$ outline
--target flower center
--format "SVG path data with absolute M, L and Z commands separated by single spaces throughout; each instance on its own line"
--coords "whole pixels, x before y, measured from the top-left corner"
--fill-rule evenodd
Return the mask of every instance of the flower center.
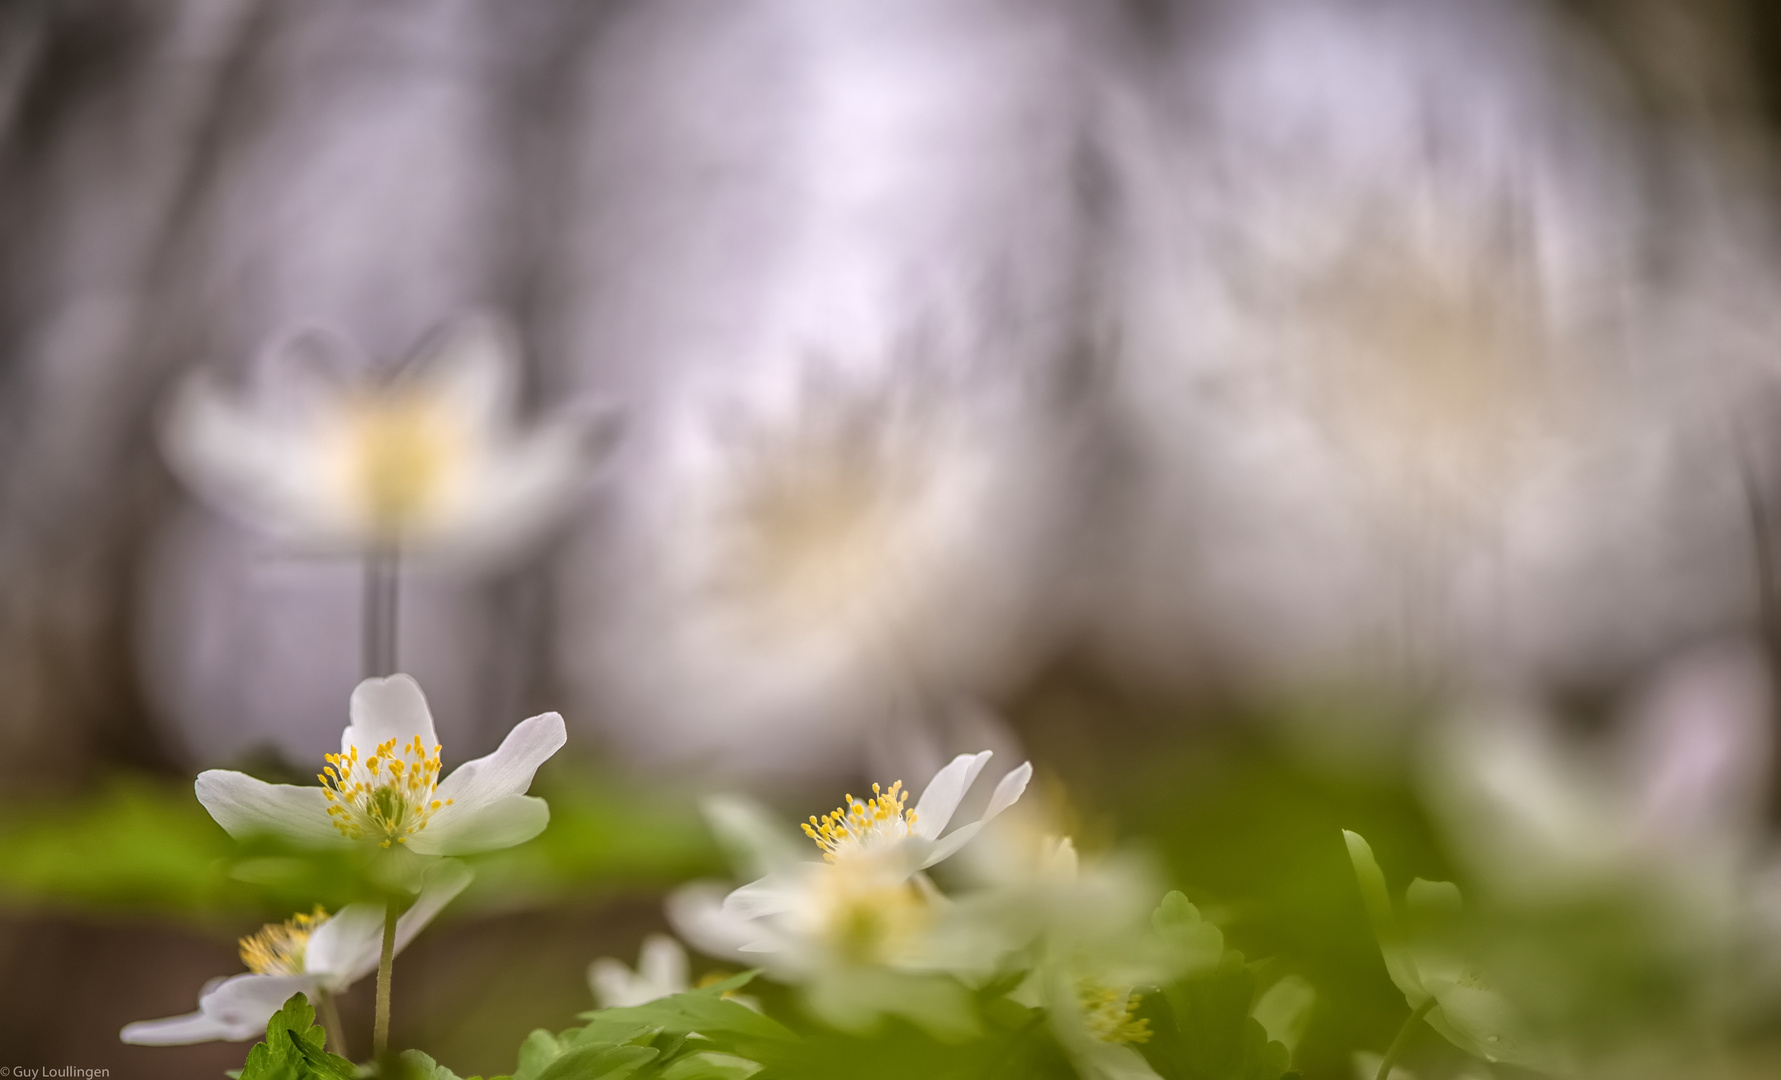
M 351 406 L 345 439 L 343 463 L 345 484 L 356 504 L 381 532 L 395 533 L 437 507 L 450 476 L 463 457 L 462 439 L 457 426 L 439 403 L 422 394 L 410 392 L 367 397 Z
M 441 764 L 440 746 L 435 745 L 429 755 L 417 735 L 397 753 L 395 738 L 380 744 L 369 758 L 361 762 L 357 746 L 350 746 L 346 754 L 326 754 L 327 766 L 318 776 L 329 804 L 327 812 L 336 829 L 349 839 L 376 839 L 382 848 L 406 843 L 408 837 L 424 828 L 434 813 L 454 800 L 434 798 Z
M 910 952 L 929 926 L 932 914 L 922 892 L 905 876 L 889 871 L 882 861 L 866 858 L 842 862 L 826 870 L 817 894 L 816 912 L 819 930 L 838 954 L 852 962 L 865 965 L 884 964 Z
M 1078 996 L 1090 1034 L 1102 1042 L 1126 1044 L 1147 1042 L 1151 1036 L 1149 1020 L 1135 1017 L 1141 998 L 1137 992 L 1106 986 L 1093 980 L 1083 980 L 1078 983 Z
M 328 914 L 319 904 L 310 915 L 298 914 L 283 923 L 266 924 L 260 931 L 239 940 L 240 957 L 251 972 L 258 974 L 281 975 L 299 975 L 304 973 L 306 948 L 311 934 L 330 918 Z
M 832 863 L 841 855 L 881 841 L 900 840 L 910 835 L 917 820 L 916 811 L 904 809 L 907 794 L 899 780 L 883 791 L 875 782 L 872 799 L 862 801 L 846 794 L 844 805 L 821 818 L 811 816 L 808 822 L 801 825 L 802 829 L 824 852 L 825 860 Z

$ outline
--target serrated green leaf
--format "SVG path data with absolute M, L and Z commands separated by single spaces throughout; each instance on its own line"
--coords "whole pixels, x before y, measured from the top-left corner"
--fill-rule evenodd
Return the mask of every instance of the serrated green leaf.
M 761 1064 L 739 1056 L 713 1051 L 708 1051 L 690 1055 L 673 1062 L 662 1071 L 662 1080 L 747 1080 L 763 1069 Z
M 411 1049 L 403 1052 L 399 1057 L 400 1064 L 405 1071 L 404 1080 L 461 1080 L 454 1072 L 423 1052 Z M 471 1077 L 466 1080 L 482 1080 L 482 1077 Z
M 319 1045 L 314 1045 L 294 1031 L 286 1031 L 286 1036 L 293 1048 L 294 1055 L 303 1062 L 301 1069 L 305 1076 L 319 1080 L 358 1080 L 358 1070 L 354 1064 L 345 1059 L 327 1052 Z

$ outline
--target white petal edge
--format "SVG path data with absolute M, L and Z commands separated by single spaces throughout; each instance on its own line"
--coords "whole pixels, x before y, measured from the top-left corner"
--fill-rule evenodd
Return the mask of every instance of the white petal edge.
M 229 978 L 214 984 L 201 998 L 199 1012 L 184 1016 L 129 1024 L 119 1034 L 123 1042 L 143 1045 L 178 1045 L 215 1040 L 238 1041 L 263 1036 L 268 1020 L 294 992 L 312 992 L 316 981 L 310 977 L 246 974 Z
M 307 845 L 337 846 L 349 843 L 332 824 L 333 819 L 327 814 L 328 801 L 319 786 L 274 785 L 231 770 L 207 770 L 198 776 L 194 788 L 198 800 L 218 823 L 232 836 L 238 839 L 263 835 L 275 835 Z
M 493 753 L 465 763 L 450 773 L 438 786 L 437 798 L 452 800 L 453 805 L 441 810 L 434 819 L 438 821 L 473 811 L 478 806 L 525 793 L 530 787 L 537 769 L 567 743 L 566 729 L 561 714 L 550 712 L 529 718 L 516 725 Z
M 443 810 L 420 831 L 410 835 L 407 846 L 418 855 L 465 855 L 512 847 L 536 837 L 548 826 L 550 816 L 547 803 L 543 799 L 521 795 L 511 795 L 447 816 Z
M 237 1026 L 229 1025 L 200 1011 L 181 1016 L 149 1021 L 132 1022 L 120 1031 L 120 1040 L 128 1044 L 157 1046 L 185 1045 L 213 1041 L 235 1041 L 251 1037 L 252 1032 L 242 1033 Z
M 394 739 L 399 751 L 414 738 L 419 737 L 425 753 L 430 756 L 438 742 L 432 718 L 423 691 L 415 679 L 405 674 L 396 674 L 383 678 L 369 678 L 360 682 L 351 695 L 349 710 L 350 721 L 342 736 L 342 753 L 347 753 L 353 745 L 358 747 L 361 760 L 369 757 L 380 744 Z
M 977 754 L 961 754 L 939 771 L 924 790 L 915 807 L 916 820 L 914 834 L 930 839 L 937 838 L 950 821 L 963 797 L 992 755 L 992 751 L 984 751 Z
M 312 935 L 306 955 L 307 972 L 321 977 L 329 990 L 340 991 L 374 972 L 380 959 L 384 916 L 384 909 L 378 904 L 353 904 L 344 909 Z M 474 874 L 457 860 L 442 860 L 427 868 L 418 897 L 397 920 L 395 950 L 399 955 L 422 929 L 471 882 Z
M 1033 770 L 1029 761 L 1011 771 L 998 784 L 982 817 L 977 821 L 961 827 L 935 844 L 922 863 L 922 868 L 930 867 L 957 852 L 987 824 L 1011 806 L 1021 797 L 1030 782 Z
M 384 914 L 383 906 L 372 903 L 355 903 L 342 908 L 311 935 L 304 953 L 305 973 L 317 977 L 330 992 L 342 992 L 368 970 L 375 970 L 380 954 Z

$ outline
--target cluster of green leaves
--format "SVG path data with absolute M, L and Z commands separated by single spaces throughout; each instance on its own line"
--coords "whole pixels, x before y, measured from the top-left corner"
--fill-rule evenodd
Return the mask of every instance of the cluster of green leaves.
M 361 1070 L 350 1061 L 325 1051 L 325 1030 L 315 1023 L 314 1009 L 300 991 L 288 999 L 282 1009 L 269 1019 L 265 1041 L 252 1047 L 242 1071 L 229 1074 L 240 1080 L 358 1080 Z
M 1163 1080 L 1285 1080 L 1290 1077 L 1291 1049 L 1302 1032 L 1313 1000 L 1308 986 L 1295 978 L 1279 980 L 1266 995 L 1258 994 L 1258 976 L 1240 952 L 1225 948 L 1223 934 L 1179 892 L 1170 892 L 1153 917 L 1153 925 L 1165 944 L 1185 959 L 1187 974 L 1143 999 L 1137 1016 L 1149 1022 L 1151 1038 L 1139 1048 Z

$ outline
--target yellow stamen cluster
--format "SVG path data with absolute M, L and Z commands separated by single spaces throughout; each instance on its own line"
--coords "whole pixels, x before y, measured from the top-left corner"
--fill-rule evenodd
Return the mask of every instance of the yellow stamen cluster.
M 407 843 L 408 837 L 424 828 L 435 812 L 454 801 L 434 799 L 441 765 L 440 746 L 435 745 L 429 755 L 417 735 L 398 753 L 395 738 L 383 742 L 361 763 L 357 746 L 350 746 L 346 754 L 329 754 L 324 772 L 316 775 L 330 804 L 327 811 L 336 829 L 348 839 L 374 839 L 384 848 Z
M 1104 1043 L 1131 1044 L 1148 1042 L 1152 1034 L 1149 1020 L 1135 1017 L 1142 996 L 1136 992 L 1109 987 L 1090 980 L 1085 980 L 1078 984 L 1078 994 L 1085 1020 L 1092 1035 Z
M 304 973 L 305 954 L 310 935 L 330 918 L 328 914 L 319 904 L 310 915 L 298 914 L 283 923 L 268 924 L 255 934 L 239 939 L 240 958 L 251 972 L 258 974 L 283 975 L 299 975 Z
M 825 860 L 832 862 L 845 848 L 858 845 L 873 837 L 898 838 L 909 835 L 917 819 L 916 811 L 904 809 L 907 796 L 899 780 L 883 791 L 875 782 L 872 799 L 861 801 L 847 794 L 844 805 L 821 818 L 813 816 L 801 826 L 804 832 L 822 848 Z

